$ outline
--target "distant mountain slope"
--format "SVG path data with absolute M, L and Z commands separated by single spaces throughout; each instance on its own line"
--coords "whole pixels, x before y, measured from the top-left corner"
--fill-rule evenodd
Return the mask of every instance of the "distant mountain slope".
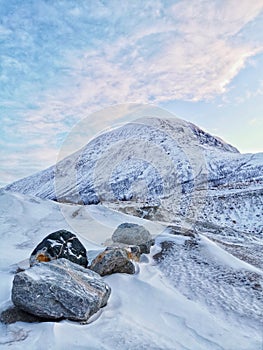
M 150 163 L 159 163 L 163 165 L 164 161 L 160 159 L 157 154 L 152 154 L 158 148 L 163 159 L 167 155 L 166 163 L 176 166 L 175 162 L 183 162 L 188 166 L 189 160 L 182 154 L 181 149 L 188 149 L 189 144 L 197 149 L 204 149 L 219 150 L 230 153 L 238 153 L 236 149 L 220 140 L 204 132 L 194 125 L 178 119 L 172 120 L 165 120 L 154 118 L 145 118 L 133 123 L 130 123 L 96 137 L 83 148 L 55 165 L 43 171 L 15 182 L 5 189 L 17 192 L 36 195 L 40 197 L 52 199 L 63 198 L 71 202 L 75 202 L 76 193 L 80 194 L 81 198 L 77 198 L 87 203 L 97 202 L 99 198 L 96 198 L 92 175 L 97 164 L 102 158 L 106 164 L 105 153 L 110 161 L 116 163 L 113 158 L 117 155 L 123 154 L 124 163 L 120 169 L 116 169 L 115 184 L 123 185 L 123 190 L 119 194 L 119 199 L 124 199 L 125 194 L 128 195 L 130 183 L 134 182 L 133 180 L 141 179 L 149 176 L 149 171 L 153 170 Z M 136 173 L 136 168 L 140 168 L 141 174 Z M 125 185 L 123 182 L 128 179 L 129 183 Z M 141 152 L 144 147 L 144 154 Z M 67 181 L 62 181 L 65 177 Z M 77 174 L 77 178 L 73 176 Z
M 218 138 L 210 135 L 191 123 L 178 119 L 143 118 L 99 135 L 80 150 L 51 167 L 7 186 L 5 190 L 33 195 L 54 200 L 73 203 L 94 204 L 101 202 L 113 203 L 126 200 L 136 209 L 146 206 L 158 208 L 156 216 L 150 218 L 168 222 L 179 222 L 182 218 L 186 223 L 201 222 L 210 223 L 216 227 L 225 226 L 246 232 L 262 233 L 263 183 L 263 153 L 255 154 L 240 154 L 237 149 Z

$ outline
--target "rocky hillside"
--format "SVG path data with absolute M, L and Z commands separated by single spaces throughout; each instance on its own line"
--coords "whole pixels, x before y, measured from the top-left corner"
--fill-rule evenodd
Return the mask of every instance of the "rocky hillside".
M 102 202 L 121 210 L 137 215 L 144 216 L 150 219 L 172 223 L 185 227 L 194 224 L 216 232 L 222 227 L 227 227 L 232 230 L 260 234 L 263 230 L 262 224 L 263 192 L 263 153 L 253 154 L 240 154 L 237 149 L 218 138 L 210 135 L 191 123 L 178 119 L 143 118 L 103 133 L 90 141 L 85 147 L 51 167 L 7 186 L 4 190 L 28 194 L 63 202 L 86 204 L 95 204 Z

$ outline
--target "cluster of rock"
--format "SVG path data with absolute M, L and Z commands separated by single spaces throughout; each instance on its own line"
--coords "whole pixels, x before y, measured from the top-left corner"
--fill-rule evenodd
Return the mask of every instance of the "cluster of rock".
M 154 243 L 149 231 L 140 225 L 129 223 L 123 223 L 114 231 L 111 240 L 107 241 L 108 247 L 94 259 L 89 268 L 103 276 L 117 272 L 122 273 L 134 274 L 136 270 L 135 267 L 134 262 L 139 261 L 141 255 L 150 253 L 150 248 Z
M 12 292 L 12 300 L 17 311 L 12 310 L 12 317 L 24 313 L 47 320 L 54 320 L 67 319 L 86 322 L 90 317 L 106 305 L 112 290 L 102 277 L 114 273 L 125 273 L 132 274 L 136 271 L 134 262 L 139 261 L 141 254 L 150 253 L 150 248 L 154 243 L 149 232 L 142 226 L 134 224 L 124 223 L 119 226 L 113 234 L 108 247 L 97 255 L 89 265 L 86 249 L 75 235 L 68 231 L 62 230 L 49 234 L 34 250 L 29 259 L 30 267 L 16 274 L 13 281 Z

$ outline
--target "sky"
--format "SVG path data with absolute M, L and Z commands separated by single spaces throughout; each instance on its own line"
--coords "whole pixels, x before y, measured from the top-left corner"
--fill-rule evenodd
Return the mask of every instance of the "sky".
M 55 163 L 62 144 L 76 124 L 84 118 L 95 118 L 93 113 L 113 105 L 134 103 L 151 104 L 163 108 L 176 116 L 192 122 L 236 147 L 243 153 L 263 152 L 263 0 L 184 0 L 180 1 L 160 0 L 110 0 L 106 1 L 66 0 L 0 0 L 0 163 L 0 186 L 11 182 L 45 168 Z

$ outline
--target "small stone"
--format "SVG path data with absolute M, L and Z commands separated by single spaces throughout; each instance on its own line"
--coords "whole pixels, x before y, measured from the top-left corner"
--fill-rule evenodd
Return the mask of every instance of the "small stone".
M 79 321 L 86 321 L 102 307 L 105 306 L 110 295 L 111 291 L 110 287 L 106 284 L 98 274 L 66 259 L 62 258 L 48 262 L 44 264 L 37 264 L 26 270 L 15 275 L 12 290 L 12 300 L 15 306 L 31 314 L 48 319 L 67 319 Z
M 135 274 L 135 267 L 131 260 L 130 261 L 131 256 L 127 250 L 126 248 L 114 247 L 107 247 L 104 251 L 97 256 L 92 262 L 89 268 L 97 273 L 102 276 L 109 275 L 115 273 L 120 273 Z
M 137 261 L 137 263 L 140 259 L 141 254 L 141 250 L 139 246 L 125 246 L 124 249 L 126 250 L 128 257 L 129 260 Z
M 64 258 L 69 260 L 86 268 L 88 264 L 86 249 L 78 239 L 75 234 L 65 230 L 60 230 L 50 234 L 42 240 L 34 250 L 30 257 L 30 267 L 40 262 L 46 262 L 51 261 L 57 259 Z
M 18 322 L 23 322 L 32 323 L 49 321 L 49 320 L 30 314 L 20 309 L 15 306 L 12 306 L 2 312 L 0 316 L 0 321 L 5 324 L 10 324 Z
M 155 240 L 153 239 L 150 240 L 144 243 L 138 245 L 140 250 L 141 254 L 149 254 L 150 252 L 151 245 L 152 247 L 155 243 Z

